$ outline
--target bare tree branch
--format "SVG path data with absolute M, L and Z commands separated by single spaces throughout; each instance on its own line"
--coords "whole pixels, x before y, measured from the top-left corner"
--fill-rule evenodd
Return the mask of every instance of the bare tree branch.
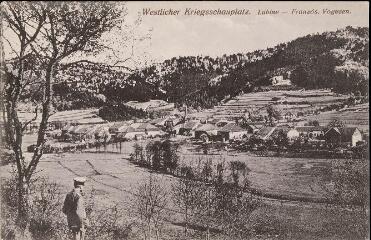
M 36 106 L 34 111 L 35 115 L 35 117 L 30 120 L 25 122 L 22 128 L 22 132 L 24 132 L 29 124 L 35 121 L 36 119 L 37 121 L 38 113 L 38 106 Z
M 62 65 L 62 68 L 66 68 L 71 67 L 75 65 L 77 65 L 81 63 L 86 63 L 94 65 L 103 65 L 103 63 L 95 62 L 88 60 L 80 60 L 76 61 L 65 64 Z M 124 68 L 130 71 L 134 71 L 134 70 L 126 66 L 112 65 L 114 66 L 108 65 L 106 66 L 111 67 Z
M 15 49 L 14 47 L 13 49 L 13 46 L 10 41 L 9 41 L 7 37 L 3 36 L 2 36 L 7 42 L 11 49 L 13 53 L 15 53 L 17 58 L 19 58 L 19 54 L 18 53 Z

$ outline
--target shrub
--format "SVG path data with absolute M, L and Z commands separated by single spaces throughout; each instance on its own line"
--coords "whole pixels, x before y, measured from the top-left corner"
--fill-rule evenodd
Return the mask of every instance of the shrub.
M 166 189 L 160 179 L 153 177 L 152 173 L 145 181 L 138 185 L 135 192 L 135 196 L 133 200 L 133 211 L 139 220 L 140 225 L 144 239 L 151 239 L 152 231 L 153 229 L 156 235 L 156 239 L 158 240 L 160 236 L 160 232 L 163 222 L 165 215 L 164 211 L 168 204 L 168 193 Z
M 29 213 L 30 219 L 27 231 L 30 236 L 26 239 L 43 240 L 60 240 L 69 239 L 69 231 L 66 224 L 66 216 L 61 212 L 63 196 L 59 185 L 49 182 L 47 178 L 40 177 L 30 184 L 30 194 L 28 198 L 29 202 Z M 116 205 L 100 209 L 95 208 L 94 200 L 95 192 L 93 191 L 87 201 L 86 209 L 88 218 L 91 222 L 87 229 L 86 236 L 86 240 L 109 240 L 126 239 L 131 231 L 131 224 L 125 225 L 119 224 L 118 220 L 122 214 Z M 14 173 L 10 179 L 3 179 L 1 189 L 2 202 L 1 207 L 1 239 L 11 240 L 16 239 L 19 234 L 16 222 L 17 210 L 16 193 L 15 177 Z
M 54 183 L 49 183 L 46 178 L 40 178 L 30 184 L 29 189 L 28 203 L 29 209 L 29 224 L 26 230 L 30 238 L 41 240 L 47 239 L 49 240 L 66 239 L 67 230 L 64 223 L 61 212 L 60 190 L 58 185 Z M 2 203 L 1 207 L 3 220 L 1 237 L 4 239 L 16 239 L 19 234 L 16 221 L 17 211 L 17 198 L 16 194 L 17 192 L 15 175 L 14 173 L 10 179 L 4 179 L 2 182 L 1 194 L 2 198 Z

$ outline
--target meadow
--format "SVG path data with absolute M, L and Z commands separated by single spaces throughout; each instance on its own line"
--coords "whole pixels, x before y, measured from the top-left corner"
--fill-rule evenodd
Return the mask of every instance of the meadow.
M 326 106 L 337 105 L 348 99 L 347 95 L 336 94 L 328 90 L 282 90 L 278 91 L 255 92 L 243 94 L 231 99 L 228 101 L 207 111 L 192 114 L 192 116 L 198 117 L 205 115 L 209 117 L 220 118 L 227 118 L 240 117 L 246 113 L 246 111 L 254 111 L 260 114 L 266 114 L 266 106 L 273 105 L 281 111 L 283 115 L 288 112 L 295 114 L 301 112 L 307 115 L 313 114 L 316 110 L 320 110 Z
M 135 221 L 132 211 L 135 201 L 135 191 L 137 186 L 148 179 L 150 173 L 159 179 L 166 190 L 170 190 L 172 184 L 176 181 L 175 177 L 156 172 L 152 173 L 147 169 L 141 168 L 131 163 L 128 159 L 128 155 L 110 152 L 104 153 L 92 152 L 56 154 L 44 154 L 38 168 L 38 176 L 44 176 L 61 186 L 62 192 L 67 193 L 72 187 L 72 179 L 77 176 L 84 176 L 88 178 L 86 189 L 88 194 L 94 191 L 94 199 L 98 206 L 108 206 L 116 203 L 123 211 L 123 222 Z M 358 227 L 353 227 L 357 222 L 357 211 L 350 211 L 318 203 L 299 201 L 264 199 L 264 204 L 255 211 L 251 217 L 251 223 L 261 231 L 254 234 L 253 239 L 357 239 L 352 237 L 357 236 Z M 181 161 L 191 163 L 199 159 L 213 159 L 213 163 L 223 161 L 239 160 L 245 162 L 251 171 L 249 175 L 253 187 L 272 194 L 277 194 L 295 197 L 300 196 L 310 198 L 320 198 L 324 196 L 318 184 L 331 181 L 328 177 L 328 170 L 331 166 L 330 160 L 322 159 L 296 159 L 255 157 L 244 155 L 219 155 L 203 156 L 196 153 L 187 153 L 183 151 L 181 155 Z M 180 238 L 182 231 L 182 218 L 181 214 L 172 201 L 171 195 L 169 195 L 169 202 L 164 219 L 164 229 L 162 233 L 163 239 L 169 239 Z M 9 177 L 11 166 L 7 165 L 0 168 L 2 177 Z M 211 239 L 226 239 L 226 235 L 214 232 Z M 202 232 L 195 231 L 191 239 L 203 239 Z M 137 231 L 131 239 L 140 239 Z M 61 199 L 65 198 L 62 193 Z M 127 142 L 129 148 L 131 143 Z

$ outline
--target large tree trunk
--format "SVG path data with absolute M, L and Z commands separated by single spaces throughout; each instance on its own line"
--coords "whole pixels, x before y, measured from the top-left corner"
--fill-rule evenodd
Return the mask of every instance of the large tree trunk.
M 45 133 L 47 129 L 48 120 L 50 113 L 50 111 L 52 92 L 51 93 L 53 70 L 54 64 L 49 64 L 46 71 L 46 85 L 43 106 L 42 119 L 39 127 L 37 143 L 34 154 L 28 165 L 24 158 L 22 148 L 22 140 L 23 134 L 22 123 L 20 123 L 17 113 L 16 101 L 13 99 L 8 106 L 7 112 L 8 114 L 8 123 L 10 123 L 13 128 L 12 137 L 12 147 L 15 155 L 17 166 L 17 214 L 18 212 L 17 221 L 18 226 L 20 229 L 20 234 L 19 238 L 27 239 L 27 230 L 29 223 L 30 216 L 29 215 L 29 186 L 31 178 L 41 157 L 45 141 Z M 17 92 L 17 86 L 15 90 Z
M 17 201 L 18 219 L 17 223 L 21 229 L 25 229 L 27 225 L 29 219 L 28 208 L 28 186 L 25 182 L 24 179 L 23 174 L 19 174 L 18 176 L 17 183 Z
M 50 62 L 46 68 L 44 97 L 42 107 L 42 116 L 38 132 L 37 142 L 32 159 L 27 169 L 25 175 L 26 181 L 28 184 L 32 176 L 42 155 L 45 142 L 45 135 L 47 130 L 48 124 L 48 119 L 49 119 L 52 100 L 52 84 L 54 72 L 54 68 L 55 62 Z
M 27 195 L 28 189 L 24 176 L 25 176 L 26 163 L 24 158 L 22 149 L 23 129 L 22 123 L 20 122 L 17 111 L 17 104 L 19 100 L 21 92 L 21 86 L 23 81 L 24 67 L 24 62 L 21 60 L 17 75 L 9 74 L 5 75 L 5 80 L 8 87 L 6 90 L 6 102 L 5 106 L 6 112 L 5 124 L 7 141 L 14 153 L 17 170 L 17 178 L 16 182 L 17 196 L 15 200 L 17 204 L 17 224 L 20 229 L 21 234 L 23 236 L 29 222 L 28 207 L 28 199 Z M 20 57 L 23 58 L 24 54 L 24 46 L 21 45 Z

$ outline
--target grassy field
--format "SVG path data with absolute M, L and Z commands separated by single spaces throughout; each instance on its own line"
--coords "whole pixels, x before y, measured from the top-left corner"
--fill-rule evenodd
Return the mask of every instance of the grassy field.
M 50 154 L 44 155 L 39 165 L 39 175 L 44 175 L 61 186 L 65 193 L 72 188 L 72 179 L 76 176 L 86 176 L 88 180 L 86 189 L 89 194 L 94 189 L 96 203 L 101 206 L 117 203 L 123 209 L 125 221 L 129 221 L 134 219 L 132 215 L 132 207 L 135 202 L 133 193 L 138 184 L 146 180 L 150 174 L 148 170 L 134 165 L 128 161 L 126 154 L 108 153 L 85 153 Z M 357 239 L 357 228 L 353 225 L 357 223 L 356 212 L 351 212 L 329 208 L 322 204 L 280 201 L 268 201 L 260 208 L 254 212 L 251 220 L 252 224 L 257 225 L 261 232 L 255 239 Z M 248 157 L 250 156 L 225 156 L 226 161 L 239 160 L 246 162 L 251 171 L 250 175 L 253 186 L 268 192 L 281 194 L 304 195 L 310 197 L 319 197 L 322 193 L 315 188 L 316 183 L 328 181 L 325 169 L 330 168 L 328 160 L 322 160 Z M 163 234 L 163 239 L 179 239 L 182 233 L 181 216 L 169 196 L 170 201 L 168 206 Z M 175 178 L 171 176 L 154 173 L 162 182 L 164 187 L 169 189 Z M 9 176 L 10 165 L 1 167 L 0 173 L 4 177 Z M 181 156 L 182 161 L 191 161 L 198 154 Z M 212 239 L 225 239 L 226 236 L 215 233 Z M 198 233 L 189 239 L 202 239 L 203 236 Z M 222 159 L 218 156 L 212 156 L 215 161 Z M 134 234 L 132 239 L 139 239 L 138 234 Z
M 205 110 L 201 112 L 195 112 L 188 114 L 192 117 L 201 118 L 228 118 L 232 119 L 235 117 L 241 117 L 248 111 L 253 111 L 258 114 L 266 115 L 266 109 L 268 105 L 273 105 L 281 111 L 282 115 L 288 112 L 295 114 L 300 112 L 304 114 L 304 119 L 316 120 L 324 117 L 312 114 L 316 111 L 321 111 L 324 107 L 332 105 L 337 105 L 347 100 L 349 96 L 334 93 L 328 90 L 290 90 L 284 91 L 278 91 L 256 92 L 243 94 L 232 99 L 218 106 L 216 106 L 212 109 Z M 366 125 L 364 119 L 360 119 L 360 121 L 353 121 L 352 124 L 357 124 Z M 323 125 L 330 121 L 322 121 Z M 368 115 L 368 107 L 366 111 Z M 327 113 L 320 113 L 326 115 Z M 365 113 L 363 116 L 366 117 Z
M 252 188 L 260 190 L 263 194 L 274 195 L 288 199 L 305 198 L 315 200 L 322 200 L 326 197 L 326 193 L 322 188 L 331 183 L 332 164 L 336 161 L 342 161 L 334 159 L 289 158 L 277 157 L 261 157 L 253 154 L 221 151 L 213 152 L 209 155 L 205 155 L 198 151 L 194 145 L 190 143 L 182 143 L 180 150 L 180 164 L 196 166 L 199 161 L 204 162 L 211 159 L 215 170 L 217 164 L 224 161 L 227 166 L 229 161 L 240 161 L 245 163 L 250 170 L 249 177 Z M 130 142 L 122 142 L 121 154 L 112 155 L 108 154 L 110 162 L 106 163 L 98 160 L 96 156 L 102 156 L 104 149 L 89 149 L 82 153 L 70 154 L 61 154 L 68 156 L 76 156 L 80 161 L 67 160 L 66 163 L 71 165 L 72 169 L 76 166 L 83 166 L 82 169 L 77 169 L 81 175 L 93 175 L 90 164 L 81 160 L 86 159 L 95 166 L 98 172 L 108 172 L 112 174 L 119 174 L 122 168 L 123 171 L 128 168 L 127 158 L 133 151 L 134 140 Z M 113 144 L 109 144 L 106 149 L 107 152 L 118 153 L 119 149 Z M 44 163 L 50 164 L 48 159 L 58 159 L 58 155 L 52 155 L 48 154 L 43 158 L 48 161 Z M 27 135 L 24 140 L 25 145 L 31 144 L 33 138 L 31 135 Z M 149 140 L 141 140 L 137 143 L 144 148 Z M 58 160 L 64 162 L 64 157 Z M 92 156 L 92 160 L 91 158 L 84 156 Z
M 290 199 L 299 198 L 306 198 L 314 200 L 322 200 L 326 197 L 326 193 L 323 189 L 323 185 L 330 184 L 329 172 L 331 174 L 332 163 L 337 160 L 323 159 L 295 158 L 271 157 L 260 157 L 252 154 L 231 152 L 227 153 L 226 151 L 218 152 L 212 155 L 207 155 L 196 153 L 191 147 L 183 151 L 181 161 L 186 165 L 191 165 L 196 166 L 199 161 L 204 162 L 209 159 L 212 163 L 215 170 L 217 164 L 223 162 L 228 166 L 228 162 L 233 161 L 240 161 L 245 163 L 250 170 L 249 177 L 252 187 L 261 191 L 265 194 L 278 196 Z
M 283 114 L 289 111 L 289 112 L 293 113 L 309 111 L 314 111 L 330 104 L 338 104 L 347 99 L 349 96 L 336 94 L 328 90 L 296 90 L 292 91 L 273 91 L 249 93 L 241 95 L 219 106 L 214 107 L 212 110 L 206 112 L 211 116 L 218 118 L 239 117 L 247 110 L 256 110 L 262 114 L 266 114 L 265 110 L 268 105 L 274 104 L 278 104 L 277 107 L 281 108 Z M 198 112 L 193 115 L 197 116 Z
M 333 120 L 339 120 L 343 121 L 347 126 L 359 127 L 358 128 L 366 133 L 370 132 L 369 131 L 369 105 L 367 102 L 366 104 L 362 104 L 343 109 L 344 110 L 338 111 L 326 112 L 318 114 L 319 115 L 309 116 L 306 118 L 309 120 L 318 120 L 321 125 L 326 125 Z

